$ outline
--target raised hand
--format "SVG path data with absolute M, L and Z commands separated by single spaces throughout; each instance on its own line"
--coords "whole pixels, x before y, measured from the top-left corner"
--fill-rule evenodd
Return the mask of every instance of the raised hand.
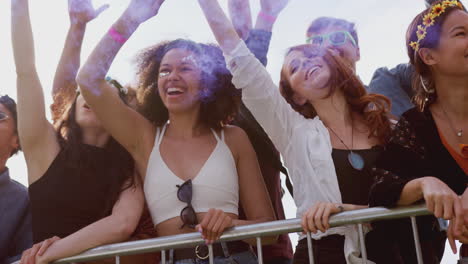
M 126 18 L 130 21 L 138 23 L 142 23 L 149 19 L 153 17 L 158 13 L 159 9 L 165 0 L 131 0 L 131 1 L 124 14 Z
M 260 0 L 261 7 L 261 11 L 273 16 L 278 16 L 281 11 L 285 8 L 289 1 L 290 0 Z
M 224 231 L 224 230 L 233 226 L 233 220 L 231 217 L 221 210 L 215 209 L 210 209 L 205 215 L 201 223 L 196 226 L 196 229 L 201 233 L 203 238 L 207 244 L 211 244 L 218 240 Z
M 85 24 L 96 18 L 100 14 L 110 6 L 106 4 L 96 9 L 95 10 L 90 0 L 68 0 L 68 5 L 70 20 L 71 24 Z
M 252 18 L 251 16 L 249 0 L 228 0 L 228 6 L 229 14 L 234 27 L 241 38 L 245 40 L 248 36 L 248 34 L 252 27 Z

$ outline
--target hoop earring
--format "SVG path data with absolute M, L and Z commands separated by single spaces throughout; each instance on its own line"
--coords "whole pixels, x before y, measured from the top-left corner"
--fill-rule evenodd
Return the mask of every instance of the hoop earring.
M 435 90 L 433 89 L 429 90 L 426 85 L 422 76 L 420 76 L 420 78 L 421 84 L 425 92 L 431 94 L 435 92 Z

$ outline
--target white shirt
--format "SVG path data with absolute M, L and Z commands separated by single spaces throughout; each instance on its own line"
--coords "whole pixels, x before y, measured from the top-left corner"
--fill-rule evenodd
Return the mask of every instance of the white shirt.
M 307 119 L 293 109 L 282 96 L 277 85 L 272 81 L 271 77 L 265 68 L 248 49 L 242 40 L 235 49 L 228 54 L 224 54 L 228 68 L 233 76 L 233 83 L 238 89 L 242 89 L 242 100 L 269 136 L 282 155 L 284 161 L 294 185 L 294 198 L 297 208 L 296 216 L 300 218 L 315 202 L 322 201 L 337 203 L 342 203 L 337 177 L 332 157 L 332 146 L 328 130 L 319 118 Z M 357 226 L 349 226 L 332 228 L 324 233 L 320 232 L 313 236 L 314 239 L 319 239 L 324 236 L 338 234 L 345 236 L 345 245 L 344 250 L 347 263 L 362 263 L 362 259 L 358 257 L 360 253 Z

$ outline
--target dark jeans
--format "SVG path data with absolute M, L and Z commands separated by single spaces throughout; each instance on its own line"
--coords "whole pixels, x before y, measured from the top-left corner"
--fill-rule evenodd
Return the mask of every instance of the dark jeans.
M 271 258 L 273 259 L 264 260 L 264 263 L 266 264 L 292 264 L 292 259 L 290 259 L 283 257 L 282 257 Z
M 331 235 L 318 240 L 312 240 L 313 253 L 314 259 L 314 263 L 327 264 L 346 264 L 344 253 L 344 237 L 339 235 Z M 309 262 L 307 239 L 303 239 L 299 241 L 294 255 L 293 264 L 308 264 Z
M 395 264 L 402 263 L 398 255 L 398 246 L 394 240 L 386 238 L 381 234 L 371 230 L 366 236 L 365 240 L 368 259 L 379 264 Z M 344 254 L 344 236 L 338 235 L 331 235 L 318 240 L 312 240 L 314 263 L 327 264 L 346 264 L 346 260 Z M 308 258 L 307 239 L 301 239 L 297 245 L 293 263 L 296 264 L 309 264 Z

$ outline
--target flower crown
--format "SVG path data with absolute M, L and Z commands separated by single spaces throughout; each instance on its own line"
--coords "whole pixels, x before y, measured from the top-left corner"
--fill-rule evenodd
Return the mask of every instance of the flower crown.
M 464 8 L 460 2 L 456 0 L 446 0 L 432 6 L 431 11 L 424 16 L 422 25 L 418 25 L 416 34 L 417 36 L 417 41 L 410 42 L 410 46 L 416 51 L 418 52 L 421 41 L 426 37 L 428 28 L 434 25 L 435 19 L 445 12 L 448 7 L 457 7 L 463 10 Z

